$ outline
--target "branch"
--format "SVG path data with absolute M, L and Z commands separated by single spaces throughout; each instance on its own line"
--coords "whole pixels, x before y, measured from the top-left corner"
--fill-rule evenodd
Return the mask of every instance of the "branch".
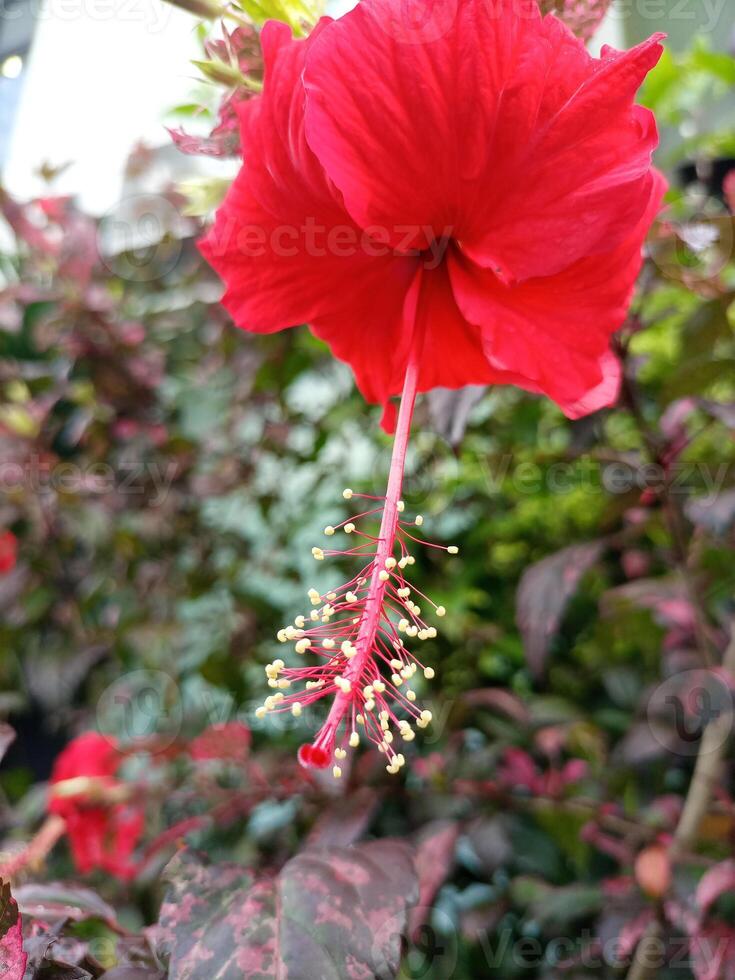
M 728 713 L 722 713 L 707 725 L 702 737 L 689 789 L 670 849 L 671 860 L 675 861 L 696 842 L 698 828 L 709 807 L 715 787 L 719 781 L 733 717 Z M 660 966 L 661 939 L 664 926 L 659 920 L 650 924 L 637 946 L 627 980 L 647 980 L 656 975 Z M 735 678 L 735 624 L 732 625 L 730 642 L 723 659 L 723 669 Z

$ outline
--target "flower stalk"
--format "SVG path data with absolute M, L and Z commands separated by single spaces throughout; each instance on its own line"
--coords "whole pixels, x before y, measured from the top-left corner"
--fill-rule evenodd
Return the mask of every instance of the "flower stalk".
M 446 611 L 409 585 L 403 572 L 416 561 L 409 549 L 417 542 L 455 554 L 459 549 L 426 542 L 410 531 L 424 525 L 421 514 L 410 521 L 404 518 L 405 506 L 401 498 L 410 430 L 418 388 L 423 329 L 418 321 L 405 375 L 385 497 L 380 498 L 345 489 L 343 498 L 366 500 L 366 509 L 354 518 L 324 529 L 330 539 L 340 532 L 358 539 L 354 547 L 344 550 L 315 547 L 311 552 L 317 561 L 338 555 L 369 559 L 356 576 L 336 590 L 323 595 L 313 589 L 308 592 L 313 608 L 308 616 L 297 616 L 293 625 L 278 631 L 281 642 L 294 642 L 295 654 L 315 656 L 320 662 L 316 666 L 289 667 L 279 658 L 265 668 L 269 685 L 277 690 L 256 713 L 261 719 L 269 712 L 289 711 L 298 718 L 307 707 L 328 696 L 333 699 L 326 719 L 313 741 L 301 747 L 298 760 L 306 767 L 325 768 L 332 763 L 334 778 L 342 776 L 340 761 L 365 738 L 386 755 L 388 772 L 397 773 L 405 763 L 405 757 L 397 748 L 397 738 L 409 743 L 415 736 L 415 728 L 426 728 L 431 721 L 431 712 L 416 705 L 417 695 L 410 683 L 419 670 L 430 680 L 435 672 L 409 650 L 404 639 L 423 641 L 437 636 L 436 627 L 427 623 L 413 595 L 418 595 L 440 619 Z M 369 534 L 361 523 L 380 515 L 378 535 Z M 294 683 L 304 683 L 303 691 L 291 692 Z

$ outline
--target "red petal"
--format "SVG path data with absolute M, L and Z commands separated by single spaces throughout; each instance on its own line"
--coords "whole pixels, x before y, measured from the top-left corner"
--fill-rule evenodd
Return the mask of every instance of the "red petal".
M 425 246 L 450 231 L 474 259 L 514 279 L 553 274 L 594 251 L 608 251 L 627 236 L 647 206 L 648 191 L 644 184 L 657 138 L 650 112 L 632 106 L 635 90 L 661 53 L 656 38 L 621 56 L 595 60 L 556 18 L 539 19 L 529 5 L 510 0 L 465 0 L 443 4 L 426 4 L 424 0 L 364 0 L 353 10 L 324 30 L 308 52 L 303 80 L 307 91 L 306 130 L 309 144 L 343 194 L 348 211 L 361 226 L 382 225 L 394 244 Z
M 644 232 L 658 209 L 665 183 L 658 173 L 648 178 L 648 208 L 628 242 L 607 255 L 586 257 L 558 275 L 532 279 L 517 285 L 504 285 L 489 270 L 481 268 L 456 251 L 450 255 L 450 275 L 457 302 L 467 320 L 481 327 L 484 353 L 495 370 L 511 373 L 511 382 L 532 391 L 542 391 L 558 403 L 569 417 L 579 417 L 615 401 L 619 384 L 619 366 L 609 350 L 610 335 L 623 323 L 642 260 L 641 248 Z
M 384 331 L 395 326 L 412 273 L 411 261 L 384 253 L 388 250 L 370 241 L 345 211 L 340 198 L 305 141 L 303 131 L 304 92 L 299 82 L 307 49 L 324 28 L 324 21 L 306 41 L 295 41 L 286 25 L 269 21 L 262 32 L 265 67 L 264 96 L 244 104 L 241 115 L 246 161 L 217 215 L 212 232 L 199 244 L 202 252 L 228 285 L 223 301 L 237 325 L 250 330 L 268 332 L 328 317 L 351 329 Z

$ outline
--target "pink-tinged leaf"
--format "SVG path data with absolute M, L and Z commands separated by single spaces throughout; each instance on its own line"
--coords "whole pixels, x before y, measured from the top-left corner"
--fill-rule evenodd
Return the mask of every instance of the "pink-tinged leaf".
M 539 5 L 543 14 L 552 13 L 559 17 L 575 35 L 586 41 L 592 37 L 600 25 L 611 5 L 612 0 L 539 0 Z
M 576 591 L 582 577 L 599 559 L 605 548 L 605 541 L 593 541 L 570 546 L 537 562 L 525 571 L 519 585 L 516 601 L 516 619 L 523 638 L 528 664 L 534 675 L 539 676 L 543 671 L 553 638 L 558 629 L 567 604 Z
M 732 169 L 726 176 L 723 183 L 723 191 L 726 203 L 732 214 L 735 215 L 735 169 Z
M 345 848 L 306 851 L 287 863 L 278 876 L 256 878 L 238 865 L 208 865 L 187 851 L 177 856 L 166 871 L 171 886 L 161 911 L 159 925 L 150 931 L 159 955 L 168 963 L 170 976 L 180 980 L 240 980 L 244 977 L 262 980 L 302 980 L 306 977 L 328 977 L 332 980 L 368 980 L 373 977 L 396 975 L 400 961 L 401 936 L 405 934 L 408 908 L 417 901 L 418 887 L 411 849 L 402 842 L 386 840 Z
M 115 910 L 92 889 L 83 886 L 53 883 L 27 883 L 14 889 L 15 898 L 23 915 L 48 922 L 59 921 L 82 922 L 91 918 L 99 919 L 116 927 L 117 921 Z
M 692 936 L 690 943 L 690 958 L 692 971 L 697 980 L 735 980 L 735 930 L 721 923 L 718 923 Z
M 699 882 L 696 893 L 696 901 L 704 916 L 720 896 L 726 892 L 735 890 L 735 860 L 729 859 L 718 864 L 705 872 Z
M 615 615 L 617 602 L 628 602 L 638 607 L 651 610 L 656 621 L 664 627 L 689 630 L 693 627 L 695 619 L 694 610 L 689 600 L 685 583 L 680 578 L 672 576 L 665 579 L 640 579 L 607 591 L 603 598 L 601 608 L 603 615 Z
M 14 730 L 9 724 L 0 721 L 0 762 L 1 762 L 7 751 L 15 740 L 16 734 Z
M 377 793 L 370 787 L 364 786 L 347 796 L 331 803 L 320 815 L 314 824 L 306 842 L 306 847 L 347 847 L 359 840 L 365 833 L 376 811 L 379 801 Z
M 21 918 L 17 904 L 11 895 L 10 884 L 0 882 L 0 976 L 5 980 L 22 980 L 27 962 L 27 956 L 23 950 Z
M 232 722 L 212 725 L 206 729 L 189 744 L 189 753 L 192 759 L 199 761 L 209 761 L 214 760 L 231 762 L 242 765 L 246 762 L 249 755 L 251 740 L 251 733 L 249 728 L 241 722 Z
M 455 848 L 459 831 L 458 825 L 453 821 L 446 820 L 431 822 L 423 828 L 417 840 L 415 862 L 418 877 L 419 891 L 418 905 L 409 913 L 409 935 L 415 938 L 426 920 L 435 896 L 450 874 L 454 863 Z

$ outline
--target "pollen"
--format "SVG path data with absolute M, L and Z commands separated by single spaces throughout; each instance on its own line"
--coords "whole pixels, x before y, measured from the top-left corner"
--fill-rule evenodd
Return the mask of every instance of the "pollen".
M 353 490 L 349 488 L 345 488 L 343 491 L 342 495 L 345 500 L 349 500 L 352 499 L 353 495 Z
M 324 530 L 324 534 L 327 536 L 333 536 L 335 533 L 335 529 L 333 526 L 329 525 L 327 526 L 326 526 Z

